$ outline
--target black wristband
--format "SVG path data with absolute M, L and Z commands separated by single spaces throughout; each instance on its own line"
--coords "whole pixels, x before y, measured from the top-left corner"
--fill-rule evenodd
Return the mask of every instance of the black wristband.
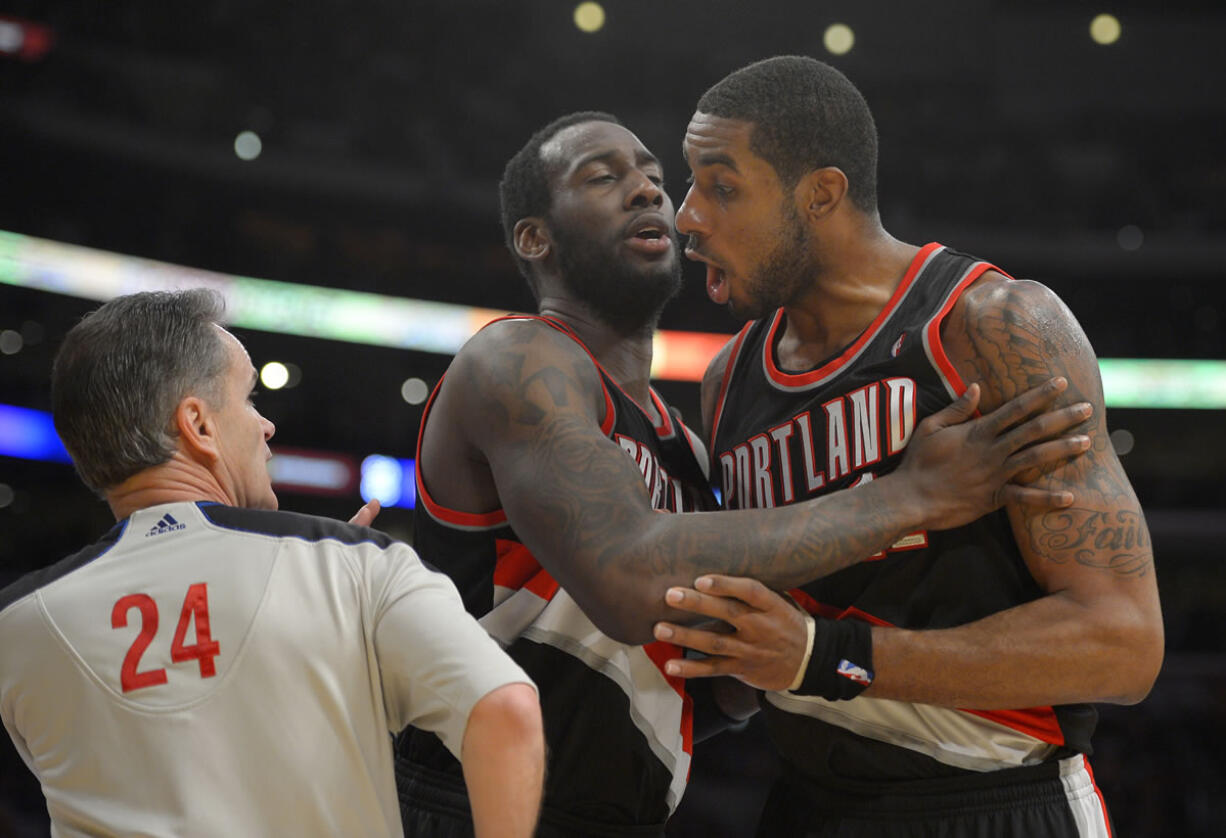
M 873 682 L 871 625 L 857 619 L 831 620 L 815 617 L 815 633 L 813 650 L 801 684 L 793 693 L 800 695 L 815 695 L 831 700 L 846 700 L 857 696 Z

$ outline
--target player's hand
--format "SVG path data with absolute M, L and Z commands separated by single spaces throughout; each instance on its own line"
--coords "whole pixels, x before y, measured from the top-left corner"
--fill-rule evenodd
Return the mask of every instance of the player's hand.
M 1066 378 L 1055 378 L 1016 397 L 985 416 L 970 419 L 979 404 L 979 386 L 973 383 L 957 401 L 918 424 L 898 472 L 911 482 L 922 504 L 927 528 L 942 529 L 964 525 L 1010 502 L 1050 508 L 1064 508 L 1075 500 L 1071 492 L 1050 490 L 1014 483 L 1023 473 L 1082 455 L 1091 444 L 1088 435 L 1070 432 L 1091 415 L 1091 405 L 1083 402 L 1060 408 L 1050 407 L 1067 386 Z
M 789 687 L 800 668 L 807 645 L 806 617 L 794 603 L 753 579 L 711 574 L 696 579 L 695 588 L 669 588 L 665 598 L 670 607 L 722 621 L 722 628 L 687 627 L 668 622 L 656 623 L 654 637 L 707 654 L 705 659 L 674 659 L 666 663 L 666 674 L 687 678 L 728 675 L 759 689 L 781 690 Z
M 368 527 L 372 525 L 375 519 L 381 510 L 381 503 L 376 499 L 372 499 L 363 505 L 353 517 L 349 519 L 349 523 Z

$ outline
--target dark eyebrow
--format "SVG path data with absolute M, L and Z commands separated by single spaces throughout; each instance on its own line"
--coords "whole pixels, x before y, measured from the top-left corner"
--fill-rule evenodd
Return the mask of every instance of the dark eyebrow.
M 653 164 L 662 168 L 660 161 L 655 155 L 645 149 L 644 149 L 636 153 L 636 162 L 640 165 Z
M 721 165 L 740 175 L 739 169 L 732 157 L 722 152 L 699 152 L 697 160 L 697 166 L 717 166 Z
M 596 152 L 578 160 L 573 166 L 572 171 L 577 172 L 590 165 L 597 162 L 607 162 L 616 156 L 616 152 L 611 151 Z

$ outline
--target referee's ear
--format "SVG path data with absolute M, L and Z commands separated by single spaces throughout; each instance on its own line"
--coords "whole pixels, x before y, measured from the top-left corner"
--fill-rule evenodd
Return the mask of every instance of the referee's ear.
M 215 415 L 204 399 L 196 396 L 186 396 L 177 406 L 174 415 L 174 422 L 178 435 L 180 452 L 189 459 L 209 466 L 220 458 L 220 452 Z

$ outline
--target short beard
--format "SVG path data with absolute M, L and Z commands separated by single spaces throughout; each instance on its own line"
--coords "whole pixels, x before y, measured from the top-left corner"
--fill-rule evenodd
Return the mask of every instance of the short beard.
M 591 241 L 581 239 L 555 223 L 553 229 L 557 258 L 562 281 L 568 290 L 598 318 L 622 335 L 654 330 L 665 305 L 679 292 L 682 282 L 681 264 L 675 252 L 670 260 L 635 266 Z
M 783 202 L 783 224 L 778 243 L 755 273 L 746 277 L 747 303 L 741 306 L 729 301 L 729 308 L 736 317 L 743 320 L 760 319 L 797 300 L 811 284 L 820 270 L 820 264 L 811 244 L 810 236 L 790 199 Z

